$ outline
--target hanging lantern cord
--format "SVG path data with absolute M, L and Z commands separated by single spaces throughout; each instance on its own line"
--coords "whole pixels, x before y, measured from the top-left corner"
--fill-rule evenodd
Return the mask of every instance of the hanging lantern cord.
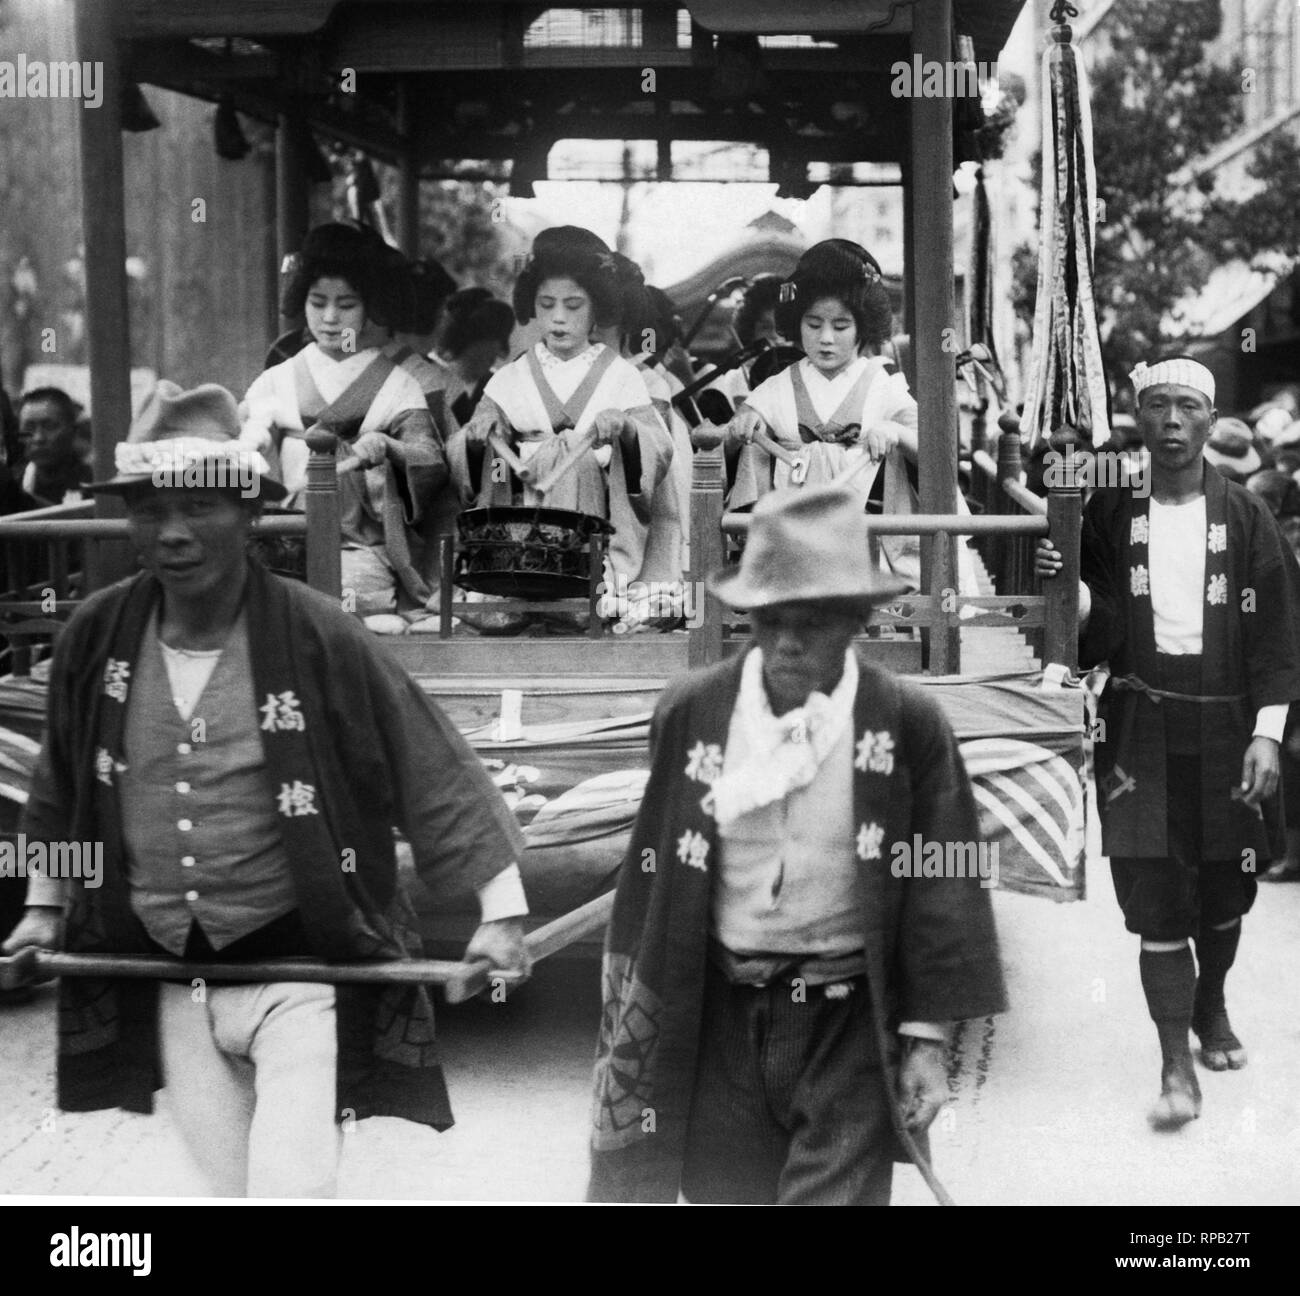
M 1067 0 L 1055 0 L 1049 15 L 1051 23 L 1061 24 L 1068 18 L 1074 18 L 1078 16 L 1079 10 Z

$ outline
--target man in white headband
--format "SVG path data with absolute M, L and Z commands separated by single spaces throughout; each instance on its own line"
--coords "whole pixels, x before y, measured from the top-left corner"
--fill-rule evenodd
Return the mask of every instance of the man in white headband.
M 285 495 L 256 452 L 240 444 L 235 399 L 215 384 L 186 392 L 164 382 L 117 451 L 115 478 L 91 488 L 121 495 L 142 572 L 87 599 L 61 633 L 50 674 L 48 722 L 22 825 L 28 841 L 95 843 L 101 850 L 94 878 L 31 877 L 26 915 L 4 945 L 7 953 L 34 946 L 216 964 L 304 956 L 333 960 L 407 958 L 414 917 L 397 881 L 393 828 L 403 830 L 422 878 L 441 894 L 477 889 L 483 918 L 468 952 L 524 976 L 529 968 L 520 919 L 527 910 L 517 868 L 523 842 L 512 814 L 460 734 L 337 601 L 270 573 L 246 551 L 261 500 Z M 443 1129 L 452 1121 L 423 987 L 195 981 L 180 962 L 162 982 L 62 979 L 58 1101 L 65 1110 L 152 1110 L 153 1090 L 166 1085 L 173 1120 L 213 1196 L 332 1196 L 341 1146 L 338 1120 L 394 1115 Z
M 1221 1072 L 1244 1067 L 1247 1053 L 1228 1021 L 1223 985 L 1237 951 L 1243 919 L 1279 834 L 1268 831 L 1279 781 L 1279 750 L 1289 702 L 1300 698 L 1300 572 L 1265 502 L 1208 467 L 1203 451 L 1216 423 L 1214 375 L 1193 359 L 1175 358 L 1133 369 L 1138 424 L 1151 461 L 1150 494 L 1127 487 L 1099 489 L 1085 508 L 1081 550 L 1080 661 L 1085 667 L 1108 663 L 1109 678 L 1100 700 L 1096 759 L 1103 842 L 1127 928 L 1141 938 L 1139 969 L 1149 1011 L 1157 1029 L 1162 1055 L 1161 1094 L 1149 1116 L 1155 1129 L 1174 1130 L 1200 1115 L 1201 1098 L 1188 1035 L 1197 1034 L 1205 1067 Z M 1060 571 L 1060 555 L 1049 539 L 1040 542 L 1036 570 L 1048 579 Z

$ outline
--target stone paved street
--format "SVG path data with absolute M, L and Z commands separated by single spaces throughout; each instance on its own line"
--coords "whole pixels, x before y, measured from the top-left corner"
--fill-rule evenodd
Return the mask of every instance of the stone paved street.
M 1293 1204 L 1300 1200 L 1300 1025 L 1294 1012 L 1295 932 L 1300 924 L 1300 886 L 1266 886 L 1248 923 L 1243 957 L 1229 984 L 1235 1024 L 1251 1050 L 1250 1067 L 1238 1074 L 1202 1075 L 1206 1114 L 1179 1135 L 1155 1136 L 1143 1116 L 1156 1091 L 1159 1054 L 1138 987 L 1135 942 L 1123 932 L 1105 871 L 1093 869 L 1091 899 L 1069 907 L 1001 893 L 995 897 L 1013 1006 L 990 1033 L 975 1028 L 968 1037 L 958 1100 L 937 1123 L 932 1136 L 936 1169 L 958 1202 L 975 1204 Z M 594 963 L 550 963 L 514 1002 L 443 1009 L 441 1020 L 457 1126 L 442 1136 L 394 1119 L 362 1121 L 346 1142 L 341 1193 L 363 1199 L 562 1202 L 580 1200 L 585 1186 L 588 1088 L 598 1006 Z M 0 1191 L 11 1194 L 183 1197 L 200 1190 L 164 1113 L 150 1119 L 118 1113 L 52 1114 L 53 994 L 47 989 L 35 1003 L 0 1015 L 0 1079 L 9 1098 L 0 1121 Z M 904 1168 L 896 1176 L 895 1202 L 925 1205 L 929 1195 L 915 1170 Z M 981 1055 L 988 1060 L 986 1079 L 977 1086 Z

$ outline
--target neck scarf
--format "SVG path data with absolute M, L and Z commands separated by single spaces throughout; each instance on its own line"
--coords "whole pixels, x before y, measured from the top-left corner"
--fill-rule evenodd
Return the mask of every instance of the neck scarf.
M 852 649 L 846 650 L 843 674 L 829 696 L 815 690 L 804 704 L 778 717 L 772 712 L 762 677 L 763 653 L 756 648 L 746 657 L 730 733 L 744 742 L 744 759 L 739 763 L 727 762 L 712 788 L 717 823 L 724 830 L 745 813 L 785 798 L 792 792 L 809 785 L 849 724 L 858 684 L 858 666 Z

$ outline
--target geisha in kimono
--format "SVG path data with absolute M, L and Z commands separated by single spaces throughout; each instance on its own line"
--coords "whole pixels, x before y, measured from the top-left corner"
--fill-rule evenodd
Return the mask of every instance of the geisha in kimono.
M 877 350 L 890 334 L 891 308 L 878 263 L 864 248 L 847 240 L 832 238 L 807 250 L 782 288 L 775 321 L 780 334 L 797 340 L 806 357 L 755 387 L 728 427 L 728 442 L 741 446 L 728 503 L 731 510 L 747 509 L 769 490 L 828 484 L 855 467 L 861 470 L 848 482 L 875 511 L 908 513 L 919 509 L 913 477 L 917 458 L 917 407 L 904 376 Z M 879 539 L 881 565 L 919 589 L 919 539 L 905 536 Z M 798 469 L 752 443 L 755 431 L 764 433 L 799 459 Z
M 639 586 L 619 609 L 627 629 L 672 628 L 686 614 L 684 584 L 689 565 L 688 549 L 693 448 L 688 423 L 671 401 L 684 385 L 655 355 L 664 353 L 681 338 L 681 328 L 671 301 L 663 291 L 645 284 L 641 269 L 626 256 L 614 253 L 623 306 L 620 326 L 597 331 L 597 336 L 620 353 L 634 365 L 644 381 L 653 406 L 672 438 L 672 456 L 668 473 L 654 497 L 648 538 Z
M 421 569 L 424 562 L 422 530 L 436 496 L 449 478 L 442 444 L 420 384 L 388 350 L 388 322 L 399 314 L 394 267 L 385 263 L 372 234 L 337 223 L 310 231 L 282 304 L 286 314 L 304 312 L 314 341 L 295 355 L 261 373 L 246 393 L 241 441 L 263 452 L 288 491 L 286 506 L 301 508 L 309 456 L 305 432 L 319 426 L 340 436 L 340 463 L 356 465 L 339 476 L 343 542 L 342 584 L 347 604 L 378 631 L 396 632 L 425 619 L 433 594 Z
M 577 464 L 544 497 L 545 505 L 605 518 L 616 528 L 609 542 L 606 578 L 610 590 L 629 589 L 637 582 L 664 578 L 655 570 L 654 506 L 673 457 L 672 441 L 638 370 L 611 346 L 590 340 L 594 329 L 618 324 L 621 317 L 620 287 L 611 252 L 595 234 L 568 225 L 540 232 L 513 293 L 516 317 L 522 325 L 537 317 L 541 339 L 519 358 L 495 372 L 465 433 L 478 505 L 527 506 L 542 502 L 533 486 L 585 444 Z M 522 481 L 485 448 L 492 433 L 506 439 L 527 468 L 530 481 Z

